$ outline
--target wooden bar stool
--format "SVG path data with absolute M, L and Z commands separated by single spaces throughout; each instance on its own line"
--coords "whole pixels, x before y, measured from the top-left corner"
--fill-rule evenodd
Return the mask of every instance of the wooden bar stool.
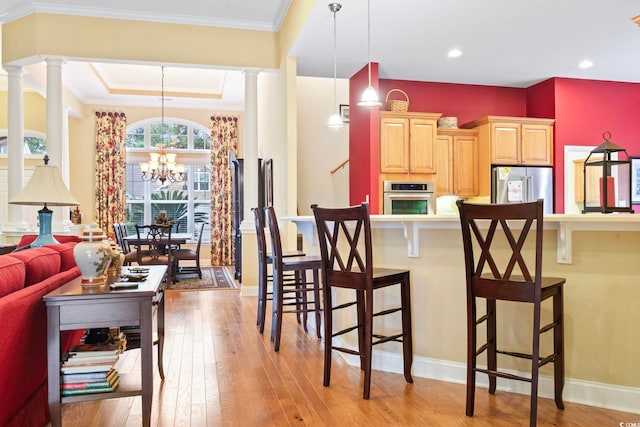
M 473 204 L 457 201 L 461 222 L 466 271 L 468 334 L 466 415 L 473 416 L 476 372 L 486 373 L 489 377 L 489 393 L 495 394 L 497 377 L 531 382 L 530 426 L 536 426 L 539 368 L 550 362 L 554 363 L 555 402 L 558 409 L 564 409 L 562 394 L 564 383 L 563 320 L 563 290 L 564 278 L 542 277 L 543 215 L 543 201 L 511 204 Z M 533 336 L 531 352 L 526 354 L 498 349 L 496 327 L 496 300 L 527 303 L 533 305 Z M 531 376 L 522 376 L 498 370 L 497 361 L 498 354 L 531 360 Z M 540 356 L 540 334 L 553 330 L 553 353 L 545 357 Z M 550 323 L 541 327 L 541 302 L 552 297 L 552 318 Z M 492 242 L 504 238 L 509 245 L 508 262 L 499 264 L 498 251 L 503 252 L 504 245 L 492 248 Z M 487 342 L 478 347 L 477 326 L 486 323 Z M 479 297 L 486 299 L 486 313 L 478 317 L 476 301 Z M 487 351 L 487 368 L 478 368 L 477 363 L 478 355 Z M 522 251 L 529 239 L 533 241 L 533 251 Z M 474 252 L 474 247 L 478 248 L 479 257 Z M 529 234 L 533 225 L 536 231 Z M 514 230 L 520 230 L 516 237 Z
M 282 324 L 282 314 L 290 313 L 302 314 L 302 321 L 305 332 L 307 332 L 307 316 L 309 312 L 315 313 L 317 338 L 321 338 L 321 304 L 319 272 L 321 265 L 321 259 L 317 256 L 306 256 L 284 257 L 276 214 L 274 208 L 270 206 L 265 209 L 271 240 L 273 276 L 273 293 L 271 335 L 271 339 L 274 343 L 274 350 L 279 352 Z M 295 274 L 295 285 L 291 287 L 284 287 L 284 281 L 285 275 L 291 272 Z M 307 282 L 307 271 L 312 271 L 313 282 Z M 313 292 L 313 299 L 309 300 L 307 294 Z M 313 286 L 308 287 L 309 283 Z
M 267 290 L 270 282 L 273 286 L 273 275 L 268 273 L 268 266 L 273 264 L 273 255 L 267 251 L 267 247 L 264 218 L 261 211 L 257 208 L 251 208 L 254 218 L 254 224 L 256 229 L 258 256 L 258 293 L 257 316 L 256 324 L 259 328 L 259 332 L 263 334 L 265 326 L 266 310 L 267 301 L 272 300 L 272 291 Z M 295 273 L 285 273 L 283 276 L 283 286 L 295 285 Z M 304 251 L 284 251 L 282 255 L 284 257 L 305 256 Z M 298 312 L 298 321 L 300 324 L 300 317 Z
M 368 206 L 365 202 L 359 206 L 344 208 L 321 208 L 316 205 L 311 206 L 315 217 L 319 239 L 322 261 L 325 329 L 324 386 L 329 386 L 330 382 L 332 349 L 359 356 L 364 376 L 363 399 L 369 399 L 370 395 L 372 351 L 374 345 L 393 341 L 402 343 L 404 376 L 408 383 L 412 383 L 411 369 L 413 360 L 412 344 L 410 286 L 410 271 L 373 267 L 373 261 L 370 220 Z M 386 307 L 374 312 L 374 300 L 375 290 L 398 284 L 400 293 L 400 306 Z M 373 319 L 379 316 L 385 316 L 400 312 L 402 329 L 399 333 L 383 335 L 373 331 Z M 333 330 L 333 316 L 335 312 L 355 305 L 357 323 L 346 327 L 338 331 Z M 355 330 L 358 335 L 358 350 L 334 345 L 333 338 Z M 354 290 L 354 300 L 334 306 L 331 296 L 333 288 L 342 288 Z

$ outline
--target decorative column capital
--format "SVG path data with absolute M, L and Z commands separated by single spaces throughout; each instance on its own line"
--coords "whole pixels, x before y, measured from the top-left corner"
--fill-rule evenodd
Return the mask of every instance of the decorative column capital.
M 14 76 L 19 77 L 23 75 L 24 71 L 22 66 L 14 65 L 4 65 L 3 68 L 8 74 L 10 76 Z
M 64 57 L 55 55 L 43 55 L 42 58 L 46 63 L 48 68 L 49 67 L 56 66 L 61 66 L 66 62 Z
M 257 76 L 261 70 L 262 69 L 256 68 L 243 68 L 242 71 L 245 75 L 245 77 L 257 77 Z

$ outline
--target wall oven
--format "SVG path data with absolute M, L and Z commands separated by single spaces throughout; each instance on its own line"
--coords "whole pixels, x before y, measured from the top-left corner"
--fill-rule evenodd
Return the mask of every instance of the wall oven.
M 413 214 L 434 215 L 434 192 L 435 186 L 434 182 L 415 182 L 393 181 L 383 181 L 383 213 L 386 215 L 402 215 Z

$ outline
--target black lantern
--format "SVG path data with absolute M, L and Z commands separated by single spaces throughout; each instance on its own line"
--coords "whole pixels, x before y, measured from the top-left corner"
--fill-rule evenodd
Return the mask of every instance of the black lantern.
M 610 141 L 611 133 L 606 131 L 603 135 L 604 142 L 591 151 L 584 164 L 584 204 L 583 213 L 592 212 L 610 213 L 615 212 L 625 212 L 634 213 L 631 204 L 631 162 L 626 150 Z

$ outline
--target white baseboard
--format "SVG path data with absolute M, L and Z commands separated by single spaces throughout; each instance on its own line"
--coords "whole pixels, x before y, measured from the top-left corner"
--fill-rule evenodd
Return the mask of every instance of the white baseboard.
M 563 394 L 563 401 L 625 412 L 640 414 L 640 388 L 628 387 L 566 378 Z M 419 377 L 462 384 L 466 384 L 466 364 L 423 357 L 414 357 L 412 375 Z M 403 374 L 403 363 L 401 354 L 374 350 L 372 362 L 372 368 L 378 370 Z M 530 394 L 530 383 L 498 378 L 498 390 L 522 394 Z M 539 397 L 553 398 L 553 377 L 544 375 L 539 377 Z M 338 352 L 351 366 L 359 366 L 359 357 L 344 353 Z M 477 374 L 477 386 L 488 388 L 488 376 L 483 374 Z M 511 371 L 513 374 L 526 376 L 526 373 Z M 339 344 L 337 338 L 334 344 L 344 346 L 344 342 Z

